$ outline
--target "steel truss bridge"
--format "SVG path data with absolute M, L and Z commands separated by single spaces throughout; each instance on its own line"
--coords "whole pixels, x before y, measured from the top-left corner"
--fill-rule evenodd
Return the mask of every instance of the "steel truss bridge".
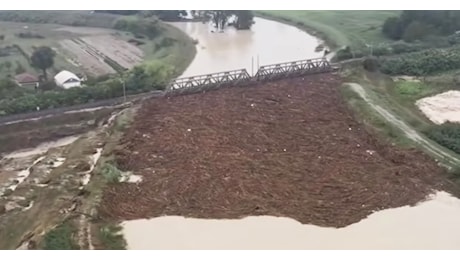
M 281 79 L 297 77 L 321 73 L 327 73 L 336 70 L 327 59 L 323 58 L 313 59 L 295 61 L 261 66 L 253 77 L 245 69 L 235 70 L 196 76 L 180 78 L 173 80 L 167 87 L 165 95 L 167 96 L 203 92 L 216 88 L 232 86 L 243 86 L 260 82 L 272 81 Z

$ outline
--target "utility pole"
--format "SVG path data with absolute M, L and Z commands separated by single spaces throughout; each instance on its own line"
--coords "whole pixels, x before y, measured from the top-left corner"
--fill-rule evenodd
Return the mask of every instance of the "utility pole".
M 251 76 L 254 76 L 254 58 L 252 55 L 251 60 Z
M 122 79 L 123 89 L 124 102 L 126 102 L 126 90 L 125 81 L 123 80 Z
M 123 91 L 123 98 L 125 104 L 126 101 L 126 91 L 125 80 L 122 78 L 120 78 L 120 82 L 122 83 Z
M 366 47 L 368 47 L 370 50 L 370 56 L 373 56 L 373 46 L 374 45 L 370 44 L 365 43 Z

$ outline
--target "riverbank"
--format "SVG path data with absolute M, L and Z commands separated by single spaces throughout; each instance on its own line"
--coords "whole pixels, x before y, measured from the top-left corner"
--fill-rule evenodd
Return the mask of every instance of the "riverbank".
M 381 27 L 387 17 L 398 16 L 400 11 L 308 11 L 304 10 L 300 11 L 259 10 L 254 12 L 258 16 L 292 25 L 311 34 L 322 38 L 330 48 L 335 49 L 345 46 L 349 46 L 356 49 L 366 48 L 365 43 L 372 44 L 386 42 L 391 40 L 386 39 L 381 32 Z
M 171 79 L 179 76 L 187 69 L 194 59 L 197 53 L 196 45 L 193 39 L 187 34 L 182 31 L 176 27 L 166 23 L 164 23 L 164 27 L 166 30 L 164 38 L 171 38 L 177 40 L 172 45 L 167 47 L 163 50 L 164 56 L 159 58 L 159 60 L 175 68 L 174 73 L 171 78 Z M 155 58 L 155 55 L 152 57 Z

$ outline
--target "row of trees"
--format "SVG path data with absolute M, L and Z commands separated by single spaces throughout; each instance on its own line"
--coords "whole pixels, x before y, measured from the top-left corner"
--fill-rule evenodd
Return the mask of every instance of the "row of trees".
M 187 14 L 188 13 L 184 10 L 98 10 L 94 12 L 97 13 L 106 13 L 120 15 L 130 16 L 135 15 L 139 15 L 143 17 L 150 17 L 154 16 L 158 17 L 158 19 L 171 22 L 174 21 L 179 21 L 183 19 Z
M 409 42 L 417 40 L 421 40 L 427 37 L 435 35 L 449 35 L 454 33 L 460 29 L 460 11 L 444 11 L 440 10 L 420 11 L 412 10 L 414 11 L 403 11 L 399 17 L 390 17 L 383 23 L 382 32 L 388 37 L 395 40 L 399 40 L 402 39 Z
M 226 27 L 228 22 L 230 18 L 234 17 L 236 19 L 229 25 L 233 25 L 236 29 L 243 30 L 249 29 L 252 25 L 254 16 L 252 11 L 246 10 L 192 10 L 191 14 L 194 18 L 199 19 L 206 21 L 212 21 L 216 29 L 222 30 Z M 101 13 L 108 13 L 120 15 L 139 15 L 142 17 L 156 17 L 161 20 L 170 22 L 175 21 L 180 21 L 184 19 L 187 15 L 187 11 L 183 10 L 149 10 L 145 11 L 135 10 L 110 10 L 106 11 L 102 10 L 103 11 L 95 11 Z
M 192 15 L 196 18 L 201 19 L 205 21 L 212 21 L 215 28 L 219 30 L 223 30 L 228 25 L 228 21 L 232 18 L 234 18 L 233 22 L 229 24 L 233 26 L 239 30 L 245 30 L 250 29 L 254 22 L 253 20 L 254 16 L 251 10 L 193 10 Z

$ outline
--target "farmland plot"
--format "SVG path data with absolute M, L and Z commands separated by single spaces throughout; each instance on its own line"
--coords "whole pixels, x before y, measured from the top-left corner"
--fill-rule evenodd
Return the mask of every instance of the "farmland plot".
M 60 42 L 61 46 L 73 57 L 69 59 L 75 64 L 82 67 L 89 73 L 96 76 L 101 75 L 115 73 L 116 71 L 104 61 L 104 59 L 96 54 L 91 52 L 83 46 L 72 40 L 62 40 Z
M 141 63 L 144 57 L 143 51 L 135 46 L 125 41 L 121 40 L 109 35 L 103 35 L 101 36 L 90 36 L 81 38 L 82 41 L 88 45 L 91 46 L 121 66 L 126 69 L 130 69 L 137 65 Z
M 129 43 L 109 35 L 104 35 L 100 36 L 91 36 L 68 40 L 64 40 L 60 41 L 61 46 L 73 56 L 68 61 L 81 67 L 89 73 L 96 76 L 116 73 L 117 70 L 130 69 L 142 62 L 144 54 L 141 49 L 134 46 Z

